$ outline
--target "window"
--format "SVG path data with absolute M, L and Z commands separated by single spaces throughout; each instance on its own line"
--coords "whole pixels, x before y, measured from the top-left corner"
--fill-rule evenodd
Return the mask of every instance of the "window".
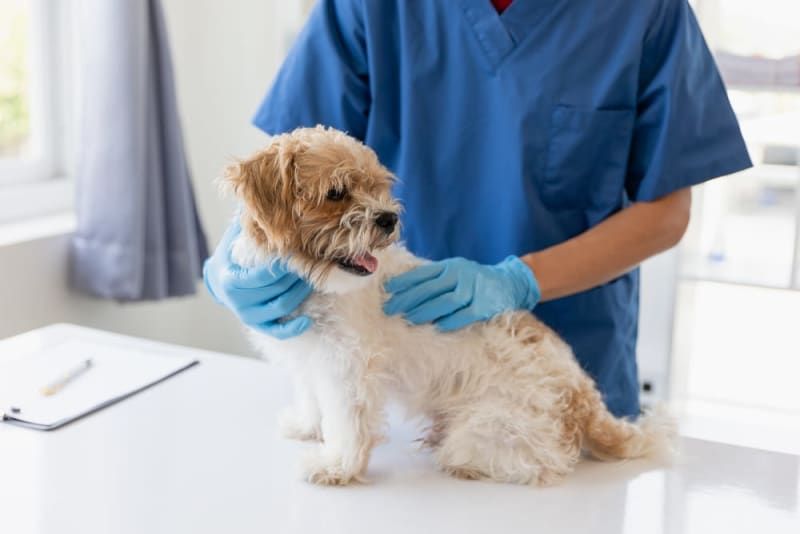
M 685 401 L 689 411 L 717 419 L 726 418 L 734 425 L 745 417 L 760 424 L 773 420 L 777 426 L 800 422 L 800 390 L 792 381 L 800 372 L 800 335 L 797 330 L 800 313 L 800 38 L 800 4 L 795 0 L 696 0 L 694 4 L 708 41 L 717 58 L 755 168 L 695 188 L 692 223 L 680 250 L 680 269 L 676 319 L 673 384 L 677 397 Z
M 69 1 L 37 0 L 0 0 L 0 222 L 33 214 L 46 201 L 46 212 L 66 207 L 71 196 L 63 180 L 68 165 L 65 126 L 68 121 L 68 105 L 72 96 L 68 84 L 68 52 L 71 48 L 66 36 L 64 21 L 69 13 Z
M 800 39 L 800 4 L 794 0 L 766 0 L 756 3 L 745 0 L 698 0 L 696 4 L 701 21 L 729 88 L 729 95 L 739 118 L 755 168 L 699 189 L 697 217 L 685 243 L 683 273 L 690 278 L 782 288 L 800 289 L 800 232 L 800 200 L 798 189 L 800 182 Z
M 30 87 L 29 42 L 28 21 L 30 17 L 29 6 L 21 1 L 0 0 L 0 11 L 3 15 L 0 19 L 0 157 L 6 160 L 19 158 L 29 151 L 31 138 L 30 117 Z

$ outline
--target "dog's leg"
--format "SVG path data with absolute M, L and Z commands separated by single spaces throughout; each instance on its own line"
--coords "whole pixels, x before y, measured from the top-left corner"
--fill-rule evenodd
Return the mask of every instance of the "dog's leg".
M 554 484 L 570 472 L 579 455 L 579 448 L 567 449 L 561 443 L 557 432 L 552 431 L 557 425 L 549 416 L 537 417 L 517 405 L 492 402 L 485 398 L 481 406 L 467 407 L 450 417 L 445 435 L 435 449 L 436 460 L 445 472 L 459 478 L 470 479 L 490 479 L 501 482 L 544 486 Z
M 322 437 L 321 430 L 321 416 L 318 402 L 314 390 L 309 382 L 310 378 L 304 374 L 295 374 L 294 385 L 294 404 L 283 411 L 280 416 L 279 425 L 282 433 L 286 438 L 308 441 L 321 441 Z
M 372 447 L 378 440 L 383 417 L 383 400 L 378 390 L 370 387 L 363 375 L 357 378 L 352 376 L 342 377 L 336 373 L 327 373 L 321 368 L 315 377 L 316 393 L 321 411 L 321 426 L 323 443 L 305 459 L 305 471 L 307 480 L 314 483 L 329 485 L 343 485 L 355 480 L 361 480 L 360 476 L 366 468 Z

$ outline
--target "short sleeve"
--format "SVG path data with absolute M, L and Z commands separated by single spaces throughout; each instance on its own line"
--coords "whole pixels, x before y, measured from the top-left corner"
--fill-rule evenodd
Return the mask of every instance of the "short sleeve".
M 298 127 L 322 125 L 334 127 L 360 139 L 365 137 L 370 102 L 363 20 L 359 0 L 320 0 L 312 11 L 307 22 L 285 60 L 253 120 L 256 126 L 269 134 L 283 133 Z
M 635 201 L 651 201 L 677 190 L 748 168 L 752 165 L 735 115 L 731 107 L 724 84 L 694 15 L 686 0 L 659 0 L 657 9 L 646 37 L 641 60 L 637 109 L 626 188 L 629 197 Z

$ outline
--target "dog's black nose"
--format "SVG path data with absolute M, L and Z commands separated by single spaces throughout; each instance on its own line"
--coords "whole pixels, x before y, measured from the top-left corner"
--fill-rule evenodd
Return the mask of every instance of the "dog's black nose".
M 380 213 L 375 220 L 376 225 L 380 228 L 384 230 L 387 234 L 391 233 L 394 229 L 397 223 L 398 219 L 398 215 L 393 212 L 386 211 Z

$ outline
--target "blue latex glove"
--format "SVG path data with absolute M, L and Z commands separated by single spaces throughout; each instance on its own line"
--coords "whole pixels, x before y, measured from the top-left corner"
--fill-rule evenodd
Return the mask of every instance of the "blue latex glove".
M 247 269 L 234 263 L 231 257 L 231 246 L 242 229 L 237 219 L 228 228 L 213 254 L 204 264 L 203 273 L 207 289 L 216 300 L 234 312 L 243 323 L 278 339 L 287 339 L 301 334 L 311 326 L 312 322 L 308 316 L 300 316 L 285 320 L 287 316 L 296 310 L 312 291 L 308 283 L 279 263 Z
M 510 256 L 496 265 L 484 265 L 462 258 L 453 258 L 421 266 L 387 281 L 383 287 L 393 296 L 384 304 L 384 312 L 389 315 L 403 314 L 407 320 L 414 324 L 433 322 L 441 331 L 453 331 L 478 321 L 484 321 L 504 311 L 519 309 L 531 310 L 540 300 L 539 285 L 530 268 L 516 256 Z

